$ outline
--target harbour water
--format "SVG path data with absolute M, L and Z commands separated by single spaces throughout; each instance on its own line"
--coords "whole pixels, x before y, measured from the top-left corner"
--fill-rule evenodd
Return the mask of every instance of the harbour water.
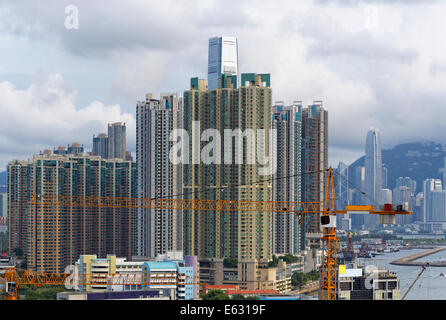
M 405 299 L 406 300 L 446 300 L 446 271 L 446 267 L 428 267 L 417 281 Z M 410 250 L 401 250 L 397 252 L 386 253 L 379 255 L 371 259 L 358 259 L 361 263 L 363 262 L 367 265 L 375 265 L 381 268 L 384 268 L 396 273 L 398 278 L 400 279 L 400 284 L 402 295 L 404 295 L 421 270 L 422 270 L 422 267 L 416 266 L 402 266 L 389 264 L 394 260 L 416 253 L 425 251 L 428 249 L 412 249 Z M 429 262 L 442 260 L 446 260 L 446 250 L 427 256 L 416 261 Z M 445 276 L 441 276 L 443 273 Z

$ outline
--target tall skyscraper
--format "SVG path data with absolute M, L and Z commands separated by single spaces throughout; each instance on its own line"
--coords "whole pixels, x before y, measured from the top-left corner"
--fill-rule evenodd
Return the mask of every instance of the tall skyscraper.
M 379 130 L 375 128 L 371 128 L 368 132 L 366 137 L 365 158 L 365 191 L 367 204 L 374 205 L 382 205 L 381 195 L 382 197 L 382 165 L 381 140 Z M 378 217 L 374 215 L 368 215 L 364 217 L 364 223 L 366 227 L 378 224 Z
M 385 188 L 383 188 L 382 191 L 382 201 L 384 204 L 389 203 L 393 203 L 393 195 L 392 190 Z
M 414 198 L 413 191 L 410 187 L 406 186 L 398 186 L 393 189 L 393 199 L 392 203 L 396 205 L 398 205 L 406 203 L 409 205 L 409 210 L 411 211 L 413 210 Z M 411 217 L 412 216 L 406 215 L 397 215 L 396 218 L 396 224 L 400 225 L 404 225 L 410 223 Z M 389 203 L 391 202 L 386 202 Z
M 8 215 L 8 194 L 6 193 L 0 193 L 0 217 L 7 217 Z
M 76 142 L 74 142 L 70 145 L 67 145 L 67 148 L 63 147 L 65 146 L 60 146 L 57 148 L 53 148 L 53 153 L 56 154 L 62 155 L 63 154 L 83 154 L 84 152 L 84 146 Z
M 68 146 L 67 153 L 68 154 L 83 154 L 84 152 L 84 146 L 79 143 L 75 142 L 73 142 L 71 146 Z
M 276 159 L 277 169 L 274 175 L 273 186 L 273 197 L 275 201 L 286 201 L 301 202 L 301 115 L 302 103 L 299 101 L 295 101 L 292 106 L 284 106 L 283 102 L 277 102 L 273 108 L 273 128 L 277 130 L 277 146 Z M 299 254 L 301 247 L 301 229 L 295 214 L 285 213 L 273 213 L 273 253 L 277 254 Z M 283 179 L 283 177 L 291 177 L 287 179 Z
M 191 162 L 183 166 L 184 196 L 196 199 L 210 199 L 264 201 L 272 201 L 272 190 L 271 175 L 262 175 L 260 171 L 264 166 L 250 160 L 249 156 L 253 151 L 249 136 L 244 139 L 239 133 L 251 129 L 258 147 L 267 153 L 274 144 L 269 136 L 269 131 L 272 127 L 272 109 L 270 79 L 270 74 L 241 74 L 242 86 L 238 89 L 236 75 L 223 75 L 219 82 L 219 88 L 208 90 L 207 81 L 191 78 L 191 89 L 184 92 L 184 129 L 189 133 L 190 141 Z M 270 213 L 260 212 L 242 212 L 184 210 L 184 253 L 190 255 L 196 255 L 201 258 L 212 257 L 220 258 L 227 257 L 243 259 L 270 259 L 272 252 L 272 218 Z M 207 129 L 217 129 L 219 133 L 232 135 L 230 140 L 221 139 L 221 147 L 213 151 L 206 148 L 210 140 Z M 216 161 L 199 161 L 200 151 Z M 257 133 L 257 129 L 264 129 L 267 135 L 263 141 Z M 261 183 L 254 183 L 263 180 L 269 180 Z
M 415 195 L 414 215 L 413 220 L 421 222 L 423 222 L 424 210 L 424 196 L 423 192 L 418 192 L 416 196 Z
M 336 206 L 338 210 L 345 210 L 346 206 L 350 204 L 349 197 L 349 184 L 348 167 L 344 162 L 339 162 L 337 169 L 335 170 L 334 181 L 335 179 L 336 201 Z M 349 222 L 343 223 L 343 219 L 349 219 L 349 214 L 337 214 L 337 224 L 338 228 L 340 228 L 347 223 L 348 226 Z
M 350 204 L 349 203 L 348 195 L 349 185 L 348 166 L 344 163 L 343 162 L 339 162 L 338 167 L 335 172 L 336 172 L 335 176 L 336 186 L 335 184 L 336 194 L 337 206 L 340 210 L 344 210 L 346 205 Z
M 182 164 L 176 165 L 169 160 L 169 153 L 174 143 L 169 138 L 174 129 L 182 127 L 181 118 L 182 101 L 176 93 L 170 94 L 161 94 L 159 99 L 153 94 L 147 94 L 145 101 L 138 101 L 136 110 L 137 130 L 136 152 L 138 172 L 138 197 L 145 198 L 170 198 L 174 195 L 182 194 Z M 143 256 L 154 257 L 158 254 L 164 254 L 169 251 L 182 251 L 182 217 L 181 212 L 174 210 L 138 209 L 138 255 Z
M 327 176 L 328 160 L 328 112 L 323 108 L 322 101 L 314 101 L 313 104 L 302 109 L 302 195 L 303 201 L 310 202 L 319 202 L 324 203 Z M 306 232 L 317 233 L 321 232 L 320 219 L 320 214 L 309 215 L 306 221 Z
M 355 168 L 355 173 L 354 189 L 352 195 L 352 204 L 357 205 L 361 205 L 365 204 L 365 198 L 362 193 L 365 189 L 365 166 L 359 166 Z M 362 228 L 364 221 L 364 215 L 358 214 L 351 215 L 352 225 L 355 228 Z
M 121 159 L 125 160 L 126 148 L 126 128 L 125 123 L 117 122 L 116 123 L 108 124 L 108 159 Z
M 108 157 L 108 138 L 106 134 L 105 133 L 101 133 L 96 136 L 93 136 L 93 149 L 92 151 L 93 155 L 100 156 L 105 159 L 109 158 Z
M 439 191 L 434 191 L 432 192 L 431 201 L 431 210 L 430 221 L 433 222 L 446 222 L 446 190 L 437 190 Z
M 9 250 L 11 254 L 16 249 L 22 249 L 27 258 L 27 268 L 42 272 L 64 272 L 66 266 L 73 264 L 81 254 L 96 254 L 102 258 L 111 253 L 130 259 L 135 254 L 136 210 L 129 208 L 83 207 L 60 206 L 56 204 L 47 204 L 29 205 L 32 195 L 50 196 L 77 196 L 136 197 L 136 163 L 119 159 L 107 160 L 96 156 L 80 155 L 53 155 L 49 149 L 42 154 L 36 155 L 27 161 L 14 160 L 8 164 L 9 186 L 8 210 L 9 214 L 8 226 L 9 232 Z
M 434 210 L 435 212 L 433 205 L 433 193 L 436 192 L 443 192 L 442 183 L 440 179 L 426 179 L 423 184 L 424 203 L 423 208 L 423 222 L 429 222 L 434 221 Z
M 365 204 L 365 200 L 362 194 L 365 190 L 365 167 L 363 166 L 359 166 L 355 168 L 355 187 L 354 191 L 355 191 L 353 198 L 353 204 L 357 205 L 361 205 Z
M 382 170 L 382 188 L 387 188 L 389 187 L 388 182 L 388 169 L 383 163 Z
M 209 39 L 208 66 L 208 89 L 210 90 L 218 88 L 218 80 L 223 74 L 238 75 L 238 43 L 237 38 L 233 37 L 219 36 L 221 37 L 214 37 Z
M 415 194 L 416 190 L 416 181 L 412 179 L 409 177 L 400 177 L 396 179 L 396 184 L 395 182 L 396 187 L 407 187 L 411 189 Z

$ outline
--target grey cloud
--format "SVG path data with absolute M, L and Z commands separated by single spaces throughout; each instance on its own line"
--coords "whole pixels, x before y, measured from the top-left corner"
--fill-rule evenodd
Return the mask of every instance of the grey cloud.
M 356 57 L 361 60 L 384 60 L 398 64 L 407 64 L 413 62 L 417 57 L 417 52 L 412 49 L 405 49 L 394 47 L 390 35 L 385 41 L 372 35 L 370 32 L 364 31 L 356 33 L 351 33 L 332 25 L 328 28 L 329 24 L 325 24 L 322 20 L 316 21 L 313 19 L 309 19 L 300 30 L 302 34 L 315 40 L 315 43 L 309 46 L 308 58 L 329 59 L 332 57 L 340 57 L 349 58 Z
M 84 107 L 76 108 L 75 103 L 76 92 L 69 86 L 59 74 L 52 74 L 35 82 L 24 90 L 18 90 L 9 82 L 0 82 L 0 142 L 0 165 L 5 165 L 8 161 L 7 155 L 15 153 L 20 154 L 22 158 L 27 158 L 42 150 L 74 142 L 82 143 L 91 150 L 92 135 L 104 131 L 108 122 L 121 121 L 126 122 L 128 127 L 128 139 L 129 145 L 133 145 L 135 141 L 135 120 L 133 115 L 122 112 L 120 106 L 114 105 L 105 105 L 97 100 Z
M 430 68 L 430 73 L 434 76 L 435 76 L 439 74 L 445 74 L 446 72 L 446 64 L 436 63 L 431 63 Z
M 378 4 L 391 5 L 395 4 L 414 5 L 419 4 L 438 3 L 442 1 L 440 0 L 315 0 L 316 5 L 317 4 L 322 4 L 322 5 L 334 3 L 339 5 L 350 6 L 354 6 L 366 3 L 373 4 Z
M 18 35 L 60 42 L 65 49 L 74 54 L 85 56 L 101 57 L 116 51 L 128 51 L 144 49 L 170 53 L 185 47 L 192 47 L 197 41 L 197 35 L 206 32 L 215 32 L 243 27 L 257 25 L 244 13 L 238 1 L 217 2 L 214 6 L 203 8 L 195 7 L 187 2 L 167 0 L 163 6 L 157 1 L 141 1 L 131 0 L 124 3 L 119 0 L 103 0 L 93 1 L 83 0 L 39 1 L 39 2 L 24 0 L 19 3 L 9 4 L 0 3 L 0 29 Z M 79 10 L 79 30 L 67 30 L 64 25 L 64 20 L 67 16 L 64 11 L 67 5 L 76 5 Z
M 72 1 L 49 1 L 22 1 L 10 5 L 1 4 L 0 9 L 2 20 L 0 24 L 1 29 L 17 35 L 33 37 L 35 41 L 39 38 L 57 40 L 69 51 L 75 54 L 90 56 L 105 56 L 113 50 L 133 50 L 137 48 L 146 48 L 156 50 L 173 50 L 179 46 L 188 44 L 193 36 L 193 31 L 188 23 L 174 14 L 170 15 L 162 9 L 158 2 L 129 1 L 125 4 L 118 0 L 100 1 L 93 2 L 84 0 Z M 66 6 L 72 4 L 79 8 L 79 30 L 69 30 L 65 28 L 64 21 L 67 16 L 64 11 Z M 48 3 L 44 6 L 42 2 Z

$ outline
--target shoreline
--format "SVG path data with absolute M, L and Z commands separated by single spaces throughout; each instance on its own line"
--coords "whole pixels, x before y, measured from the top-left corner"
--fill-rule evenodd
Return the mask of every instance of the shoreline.
M 432 247 L 424 247 L 429 250 L 407 256 L 390 262 L 390 264 L 394 265 L 411 266 L 423 266 L 427 264 L 427 262 L 419 262 L 413 261 L 436 253 L 441 251 L 446 250 L 446 248 L 442 247 L 436 247 L 430 246 Z M 428 263 L 430 267 L 446 267 L 446 261 L 442 262 L 430 262 Z

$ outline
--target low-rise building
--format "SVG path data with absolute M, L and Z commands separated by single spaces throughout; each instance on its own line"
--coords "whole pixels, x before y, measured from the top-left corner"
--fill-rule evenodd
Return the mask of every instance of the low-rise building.
M 287 264 L 283 261 L 279 261 L 277 267 L 268 267 L 268 263 L 260 263 L 254 259 L 241 259 L 236 262 L 229 263 L 227 260 L 213 258 L 199 259 L 200 269 L 199 278 L 201 284 L 206 285 L 238 286 L 238 290 L 268 290 L 277 292 L 282 294 L 291 291 L 291 277 L 294 272 L 301 272 L 303 269 L 303 262 Z
M 151 290 L 149 291 L 129 291 L 107 292 L 97 292 L 93 293 L 81 292 L 61 292 L 57 294 L 57 300 L 174 300 L 176 295 L 172 295 L 166 294 L 159 290 Z
M 395 273 L 391 272 L 388 270 L 380 269 L 375 266 L 358 267 L 354 264 L 342 265 L 339 266 L 337 295 L 339 300 L 401 300 L 401 295 L 400 282 Z
M 184 261 L 182 255 L 177 254 L 172 256 L 177 260 L 168 260 L 172 255 L 167 255 L 159 256 L 154 260 L 150 261 L 128 261 L 124 258 L 119 258 L 113 255 L 109 255 L 105 258 L 99 258 L 95 255 L 82 255 L 76 263 L 75 268 L 79 282 L 75 289 L 82 292 L 90 293 L 134 291 L 167 290 L 173 290 L 175 293 L 175 299 L 184 300 L 190 300 L 198 297 L 197 292 L 195 288 L 198 284 L 196 276 L 198 273 L 198 264 L 192 265 L 196 258 L 187 256 Z
M 203 285 L 202 289 L 202 293 L 205 294 L 212 290 L 220 290 L 224 292 L 226 294 L 231 297 L 235 295 L 242 295 L 246 297 L 249 296 L 273 295 L 274 295 L 278 294 L 277 290 L 241 290 L 238 285 Z
M 13 259 L 5 253 L 0 253 L 0 276 L 3 272 L 4 274 L 5 269 L 13 268 L 15 267 L 15 263 Z

